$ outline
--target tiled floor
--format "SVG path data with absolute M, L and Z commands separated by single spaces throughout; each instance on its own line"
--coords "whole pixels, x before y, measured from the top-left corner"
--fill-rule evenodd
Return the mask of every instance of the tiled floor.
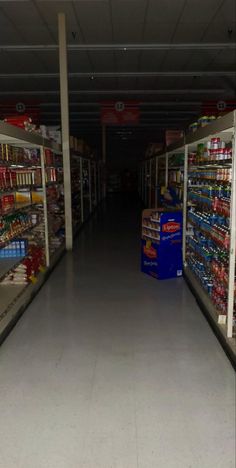
M 139 212 L 129 203 L 109 203 L 105 211 L 101 210 L 85 228 L 78 240 L 73 254 L 67 254 L 0 349 L 0 468 L 234 468 L 234 391 L 235 377 L 232 367 L 200 311 L 193 297 L 182 279 L 159 282 L 140 273 L 139 266 Z

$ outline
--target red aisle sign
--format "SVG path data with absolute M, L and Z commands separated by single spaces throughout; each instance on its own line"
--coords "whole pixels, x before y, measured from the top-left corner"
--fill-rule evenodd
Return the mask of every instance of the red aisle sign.
M 30 117 L 31 117 L 33 124 L 39 125 L 40 123 L 40 103 L 36 101 L 21 101 L 11 100 L 13 101 L 1 102 L 0 103 L 0 119 L 3 119 L 8 117 L 26 115 Z
M 217 116 L 218 114 L 227 113 L 236 109 L 236 100 L 225 100 L 227 101 L 222 100 L 216 101 L 217 100 L 213 101 L 207 101 L 202 103 L 202 114 L 205 115 L 213 115 Z
M 139 107 L 138 102 L 134 101 L 109 101 L 101 103 L 101 123 L 105 125 L 135 125 L 139 124 L 140 116 L 140 111 Z

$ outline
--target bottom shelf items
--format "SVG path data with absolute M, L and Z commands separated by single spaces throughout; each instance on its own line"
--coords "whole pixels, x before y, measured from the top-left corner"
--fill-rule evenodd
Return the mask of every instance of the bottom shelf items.
M 47 277 L 58 261 L 63 253 L 64 249 L 64 245 L 61 245 L 54 253 L 51 259 L 50 268 L 41 267 L 38 271 L 37 275 L 29 281 L 25 281 L 21 273 L 22 282 L 11 282 L 10 280 L 4 284 L 4 280 L 0 285 L 0 295 L 1 299 L 0 316 L 0 342 L 2 341 L 9 330 L 15 323 L 22 314 L 27 305 L 28 305 L 46 280 Z M 7 274 L 5 278 L 10 277 L 17 265 L 14 266 Z M 9 258 L 7 262 L 10 262 Z M 6 263 L 5 266 L 7 268 Z
M 192 270 L 188 266 L 184 266 L 184 276 L 190 288 L 194 294 L 204 313 L 204 314 L 214 330 L 215 334 L 216 334 L 234 366 L 236 366 L 236 342 L 235 337 L 231 338 L 227 338 L 227 324 L 219 320 L 219 313 L 213 303 L 207 291 L 201 285 L 198 278 Z

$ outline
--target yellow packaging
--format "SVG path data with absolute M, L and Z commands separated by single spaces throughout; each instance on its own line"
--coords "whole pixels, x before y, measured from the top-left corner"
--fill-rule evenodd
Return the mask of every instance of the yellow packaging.
M 32 199 L 32 203 L 43 203 L 44 198 L 43 194 L 43 190 L 41 189 L 40 189 L 36 191 L 32 191 L 31 193 Z
M 15 193 L 15 199 L 16 203 L 31 203 L 31 195 L 30 191 L 19 191 Z

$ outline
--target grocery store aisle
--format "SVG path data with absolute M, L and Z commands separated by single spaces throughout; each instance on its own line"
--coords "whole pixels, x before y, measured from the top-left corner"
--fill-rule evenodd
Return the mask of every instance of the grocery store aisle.
M 182 279 L 159 282 L 140 273 L 139 266 L 139 210 L 132 208 L 131 201 L 123 200 L 123 204 L 110 202 L 105 210 L 101 209 L 87 225 L 78 239 L 74 252 L 65 256 L 41 291 L 0 349 L 0 468 L 234 468 L 234 371 Z

